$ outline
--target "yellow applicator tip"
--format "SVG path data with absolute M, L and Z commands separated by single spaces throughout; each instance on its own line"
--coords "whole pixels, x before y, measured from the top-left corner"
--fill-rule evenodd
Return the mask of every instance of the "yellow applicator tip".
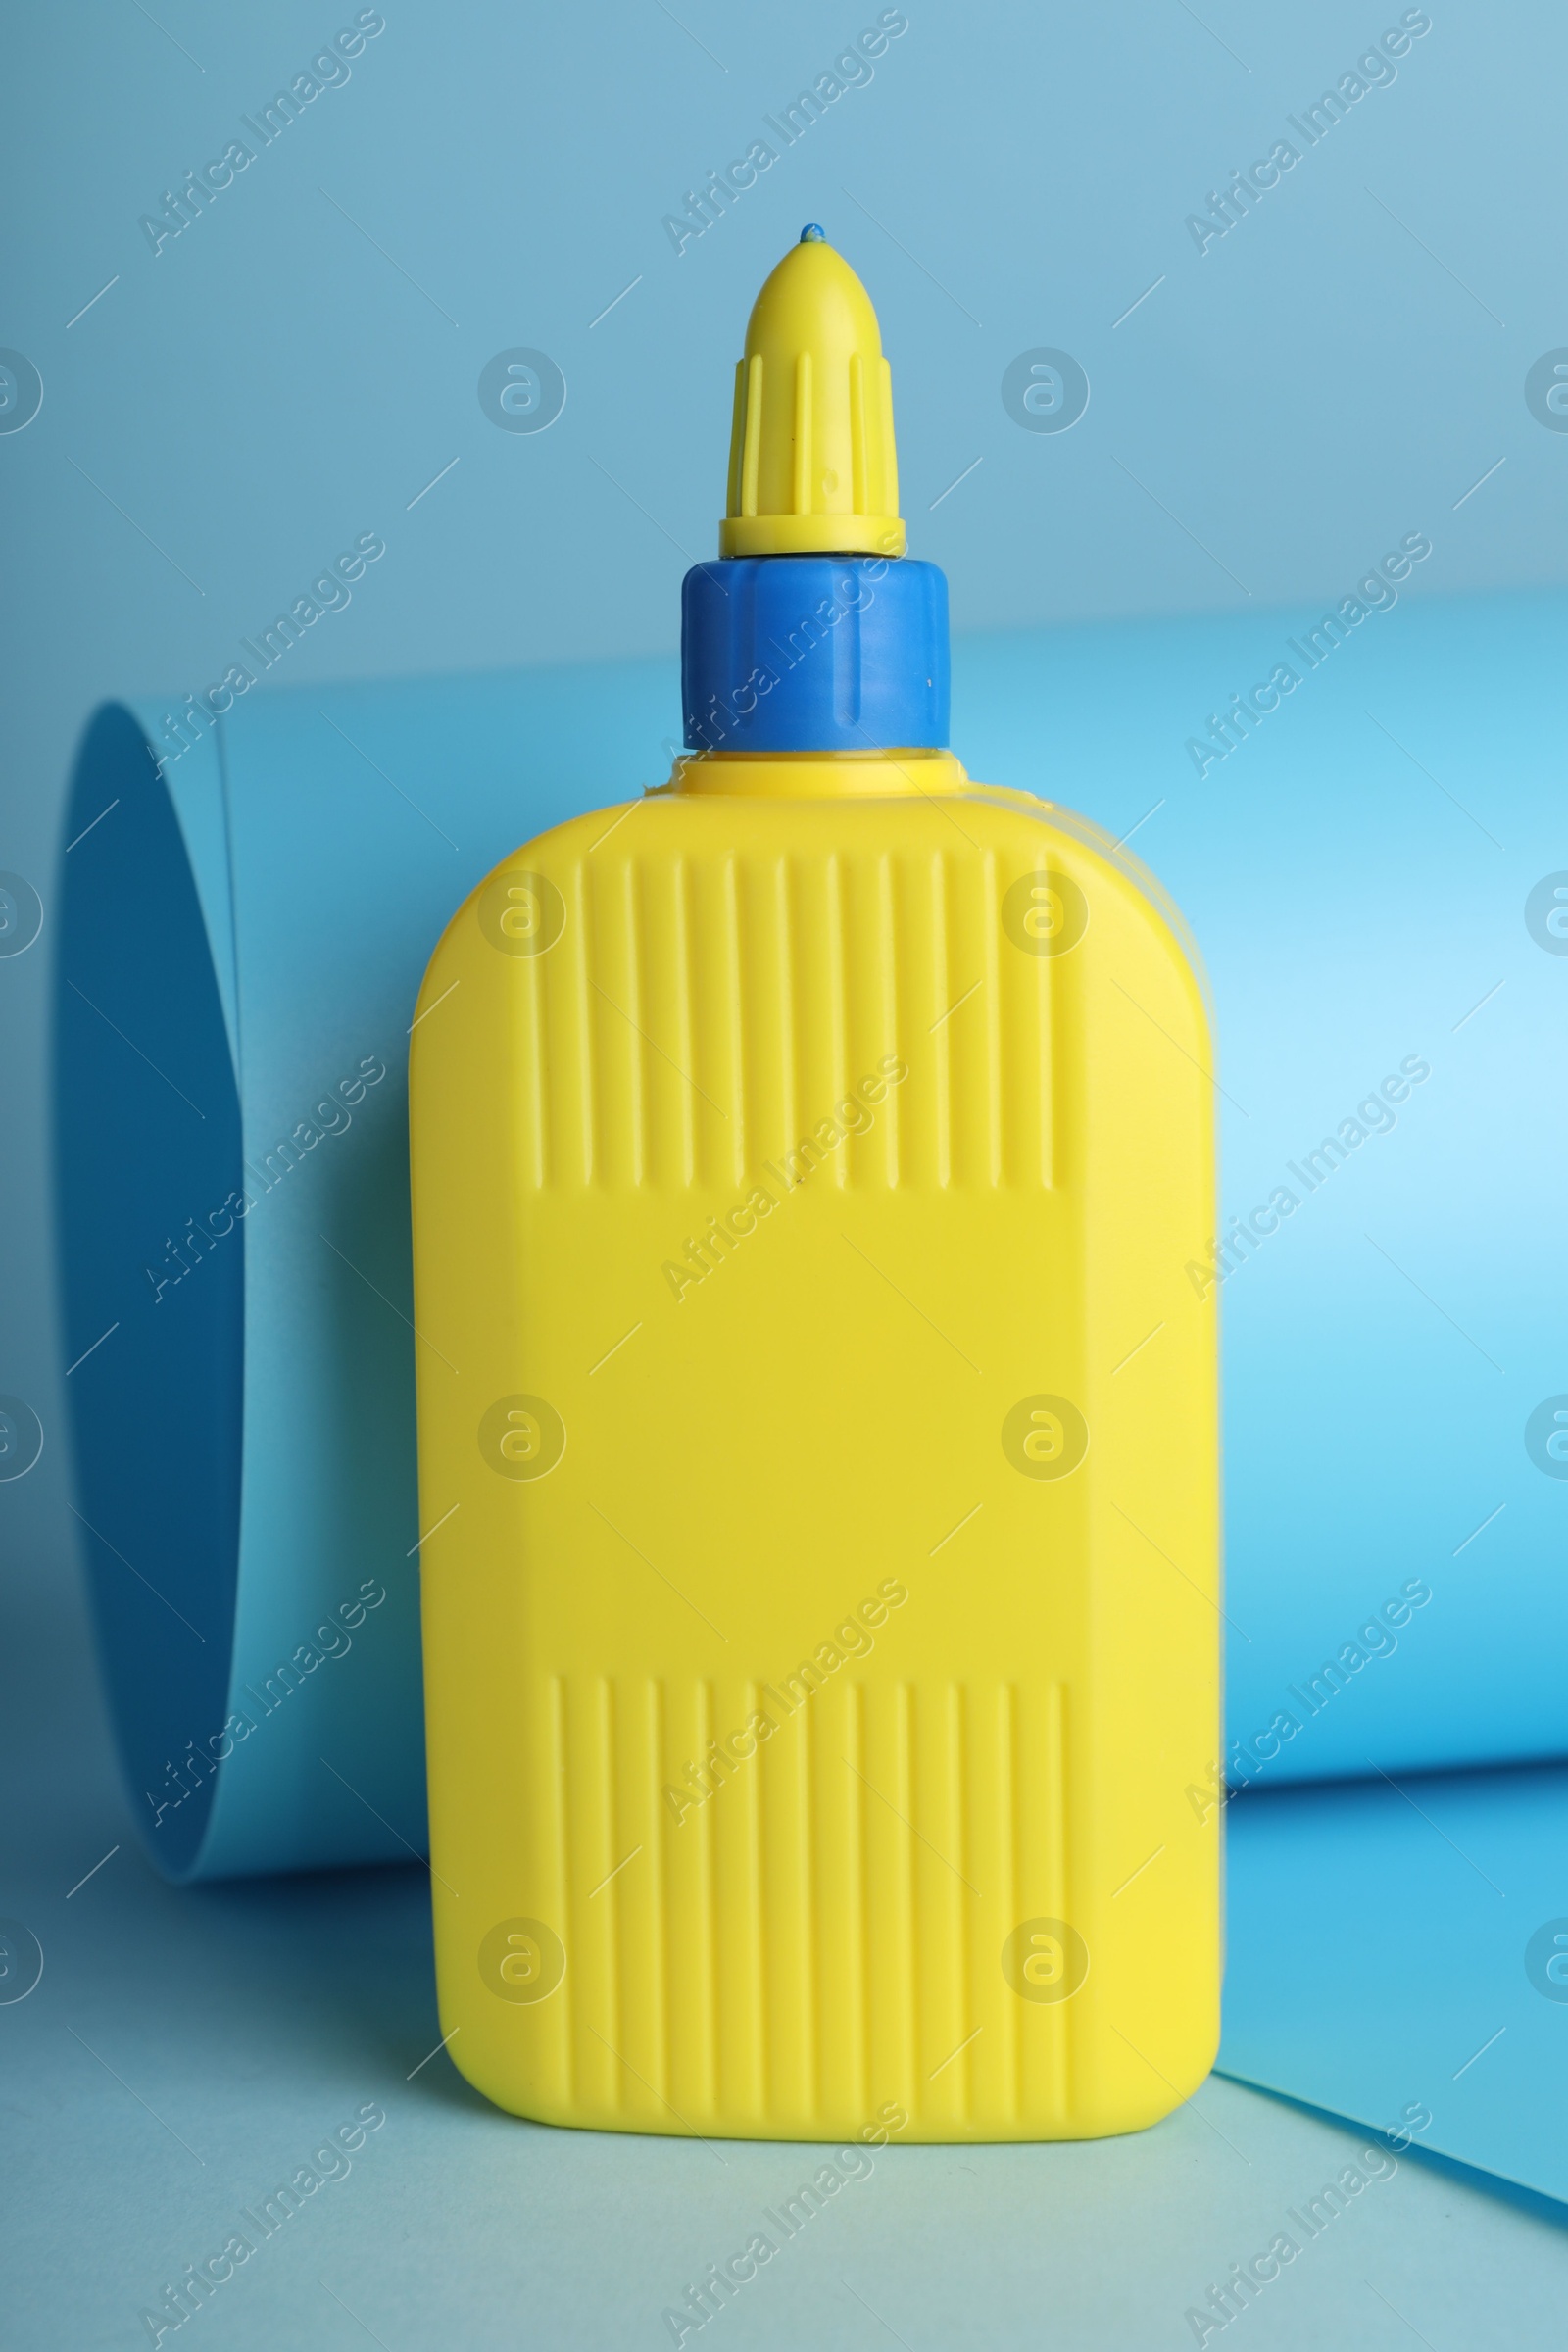
M 822 554 L 899 557 L 906 551 L 906 530 L 900 517 L 890 372 L 873 305 L 858 277 L 816 223 L 808 223 L 767 278 L 754 305 L 736 379 L 726 516 L 719 528 L 721 558 Z

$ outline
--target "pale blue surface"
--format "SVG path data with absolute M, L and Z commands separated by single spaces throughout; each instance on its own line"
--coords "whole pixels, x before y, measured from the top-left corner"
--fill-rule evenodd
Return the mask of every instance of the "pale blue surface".
M 388 2121 L 222 2287 L 190 2338 L 231 2352 L 349 2352 L 370 2330 L 387 2351 L 668 2346 L 661 2313 L 706 2267 L 735 2252 L 820 2160 L 802 2147 L 644 2139 L 529 2127 L 489 2108 L 438 2052 L 425 1875 L 412 1867 L 182 1889 L 161 1884 L 136 1852 L 80 1661 L 81 1629 L 63 1594 L 35 1607 L 0 1659 L 5 1770 L 52 1765 L 8 1832 L 7 1901 L 42 1941 L 45 1974 L 25 2001 L 0 2007 L 0 2057 L 8 2105 L 6 2338 L 23 2352 L 114 2352 L 149 2342 L 138 2316 L 186 2266 L 206 2259 L 365 2102 L 378 2101 Z M 912 2352 L 1154 2352 L 1194 2341 L 1182 2316 L 1368 2146 L 1369 2133 L 1212 2078 L 1188 2107 L 1146 2134 L 1078 2146 L 889 2149 L 762 2272 L 711 2340 L 758 2352 L 863 2352 L 900 2340 Z M 1385 1889 L 1366 1831 L 1351 1826 L 1341 1857 L 1327 1814 L 1339 1791 L 1284 1798 L 1317 1816 L 1272 1867 L 1250 1821 L 1235 1842 L 1232 1980 L 1263 2076 L 1291 2080 L 1288 2060 L 1375 2119 L 1424 2094 L 1450 2129 L 1463 2121 L 1455 2094 L 1506 2051 L 1516 2026 L 1451 2091 L 1429 2087 L 1468 2056 L 1471 2013 L 1490 2017 L 1464 1866 L 1412 1815 L 1432 1864 L 1396 1842 Z M 1420 2153 L 1420 2140 L 1269 2287 L 1244 2337 L 1275 2352 L 1391 2352 L 1414 2327 L 1436 2352 L 1557 2345 L 1568 2279 L 1565 2208 Z M 1525 2128 L 1561 2108 L 1561 2080 L 1538 2042 Z M 1457 1790 L 1431 1807 L 1452 1834 L 1476 1838 L 1478 1800 Z M 1400 2015 L 1412 1988 L 1432 2045 L 1414 2048 Z M 1504 1878 L 1510 1913 L 1529 1882 Z

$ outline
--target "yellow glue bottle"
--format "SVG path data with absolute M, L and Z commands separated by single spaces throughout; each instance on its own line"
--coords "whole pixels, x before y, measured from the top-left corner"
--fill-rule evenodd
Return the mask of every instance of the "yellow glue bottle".
M 411 1051 L 411 1101 L 433 1903 L 442 2029 L 459 2069 L 501 2107 L 557 2124 L 676 2134 L 946 2141 L 1089 2137 L 1145 2127 L 1188 2096 L 1209 2069 L 1218 2034 L 1218 1474 L 1215 1308 L 1185 1274 L 1213 1234 L 1213 1060 L 1202 996 L 1178 918 L 1147 872 L 1096 827 L 1044 800 L 971 783 L 947 746 L 947 610 L 942 573 L 903 555 L 888 370 L 871 303 L 850 267 L 809 227 L 759 295 L 739 368 L 722 553 L 684 583 L 685 757 L 657 793 L 561 825 L 508 858 L 456 913 L 428 968 Z

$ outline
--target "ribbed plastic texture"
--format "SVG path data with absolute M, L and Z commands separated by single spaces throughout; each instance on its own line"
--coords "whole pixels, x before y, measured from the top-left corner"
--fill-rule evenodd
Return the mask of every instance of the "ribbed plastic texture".
M 494 2100 L 535 2118 L 595 2128 L 814 2139 L 857 2134 L 894 2101 L 916 2140 L 1072 2136 L 1146 2124 L 1201 2081 L 1217 2038 L 1217 1807 L 1195 1809 L 1218 1744 L 1214 1315 L 1182 1272 L 1195 1235 L 1211 1231 L 1211 1052 L 1196 983 L 1162 918 L 1121 867 L 1031 807 L 979 794 L 810 800 L 676 792 L 572 821 L 517 851 L 454 918 L 430 966 L 410 1044 L 425 1634 L 440 2027 L 461 2069 Z
M 812 226 L 768 276 L 753 308 L 742 361 L 737 365 L 726 518 L 720 528 L 720 553 L 725 557 L 836 552 L 900 556 L 906 540 L 899 515 L 891 380 L 873 306 L 855 271 Z
M 947 746 L 949 738 L 949 632 L 947 581 L 939 566 L 910 559 L 809 556 L 743 559 L 699 564 L 686 574 L 682 591 L 682 690 L 686 747 L 698 751 L 846 751 Z

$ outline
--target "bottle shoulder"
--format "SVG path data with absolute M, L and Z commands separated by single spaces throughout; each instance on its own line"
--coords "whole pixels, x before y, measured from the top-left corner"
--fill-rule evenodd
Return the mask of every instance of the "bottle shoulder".
M 1055 835 L 1065 851 L 1084 852 L 1115 867 L 1141 886 L 1153 877 L 1102 828 L 1071 808 L 1021 789 L 969 780 L 958 790 L 805 796 L 686 793 L 664 787 L 574 816 L 516 846 L 491 873 L 538 864 L 550 871 L 610 849 L 616 858 L 672 855 L 700 858 L 893 854 L 922 850 L 932 842 L 956 861 L 1010 847 L 1033 854 Z
M 568 907 L 593 900 L 608 913 L 612 885 L 618 901 L 629 873 L 681 873 L 697 892 L 705 876 L 786 878 L 831 868 L 846 905 L 868 905 L 877 890 L 928 890 L 942 874 L 948 889 L 996 892 L 1002 930 L 1017 927 L 1036 953 L 1040 922 L 1065 924 L 1058 941 L 1093 918 L 1101 935 L 1142 933 L 1189 974 L 1206 1027 L 1209 999 L 1198 947 L 1177 906 L 1154 875 L 1114 837 L 1079 811 L 1017 788 L 970 782 L 958 791 L 800 798 L 659 791 L 584 812 L 517 845 L 469 895 L 454 915 L 426 973 L 421 1007 L 445 983 L 451 955 L 475 928 L 514 955 L 537 954 L 561 933 Z

